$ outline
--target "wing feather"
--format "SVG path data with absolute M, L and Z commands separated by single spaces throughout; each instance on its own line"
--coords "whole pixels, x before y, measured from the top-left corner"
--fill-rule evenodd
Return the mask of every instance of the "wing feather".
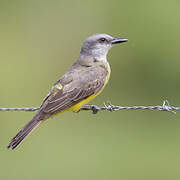
M 99 70 L 95 69 L 90 73 L 91 77 L 87 72 L 83 74 L 81 74 L 80 78 L 79 75 L 73 79 L 75 80 L 73 80 L 68 83 L 64 83 L 63 79 L 60 80 L 56 83 L 61 83 L 58 86 L 58 90 L 54 88 L 50 93 L 45 99 L 41 107 L 39 114 L 40 116 L 44 114 L 53 114 L 59 112 L 76 104 L 84 99 L 85 99 L 92 95 L 97 93 L 103 88 L 107 73 L 106 69 L 102 68 Z M 43 117 L 39 118 L 43 120 Z M 53 87 L 57 87 L 57 84 L 56 85 Z M 60 87 L 62 88 L 60 90 L 59 86 Z

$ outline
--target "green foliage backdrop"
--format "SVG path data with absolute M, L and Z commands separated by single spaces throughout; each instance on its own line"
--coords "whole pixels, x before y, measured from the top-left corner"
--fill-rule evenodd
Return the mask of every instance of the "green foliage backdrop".
M 70 1 L 30 0 L 32 1 L 23 0 L 6 1 L 0 0 L 0 85 L 0 107 L 39 106 L 55 81 L 68 69 L 79 54 L 81 44 L 87 36 L 97 33 L 107 33 L 113 36 L 128 38 L 129 42 L 113 48 L 108 55 L 112 70 L 112 75 L 109 83 L 102 94 L 92 103 L 100 105 L 105 101 L 109 100 L 116 105 L 160 105 L 165 98 L 174 106 L 180 106 L 180 70 L 180 55 L 179 51 L 180 43 L 180 1 L 174 0 L 113 0 L 109 1 L 105 0 Z M 176 180 L 180 179 L 179 165 L 180 161 L 180 114 L 175 115 L 166 112 L 148 111 L 122 111 L 118 112 L 103 112 L 93 115 L 89 112 L 73 113 L 65 113 L 45 122 L 15 151 L 7 150 L 6 147 L 9 141 L 17 132 L 23 126 L 31 119 L 34 113 L 28 112 L 0 112 L 0 179 L 11 180 L 51 179 L 76 180 L 109 180 L 113 179 L 134 180 Z

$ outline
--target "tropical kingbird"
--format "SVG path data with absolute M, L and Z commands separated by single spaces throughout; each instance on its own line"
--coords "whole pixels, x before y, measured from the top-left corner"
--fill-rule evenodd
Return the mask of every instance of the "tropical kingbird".
M 109 79 L 110 75 L 110 67 L 106 57 L 109 50 L 114 44 L 116 44 L 128 41 L 128 39 L 120 38 L 115 38 L 110 36 L 106 34 L 96 34 L 87 38 L 83 44 L 78 58 L 75 62 L 65 74 L 55 83 L 50 92 L 43 101 L 42 105 L 41 105 L 39 110 L 28 124 L 13 138 L 8 146 L 8 148 L 14 149 L 40 124 L 46 119 L 59 113 L 69 110 L 75 112 L 79 111 L 82 106 L 90 101 L 100 94 L 107 83 Z

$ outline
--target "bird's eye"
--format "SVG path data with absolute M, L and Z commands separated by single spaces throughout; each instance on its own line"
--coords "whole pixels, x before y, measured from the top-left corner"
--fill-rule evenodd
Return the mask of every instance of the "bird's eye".
M 103 43 L 107 40 L 105 38 L 101 38 L 98 40 L 102 43 Z

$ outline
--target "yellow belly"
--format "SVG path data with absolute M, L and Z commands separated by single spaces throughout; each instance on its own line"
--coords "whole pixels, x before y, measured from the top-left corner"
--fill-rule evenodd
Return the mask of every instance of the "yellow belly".
M 85 99 L 71 107 L 66 110 L 71 111 L 75 112 L 79 111 L 81 107 L 85 104 L 87 104 L 92 100 L 98 95 L 102 92 L 101 91 L 96 94 L 94 94 L 90 96 L 86 99 Z

